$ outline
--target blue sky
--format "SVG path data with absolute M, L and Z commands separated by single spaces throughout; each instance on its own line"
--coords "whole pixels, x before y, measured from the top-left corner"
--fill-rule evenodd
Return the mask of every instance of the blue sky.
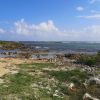
M 15 41 L 22 40 L 41 41 L 99 41 L 100 37 L 100 0 L 0 0 L 0 40 L 17 40 Z

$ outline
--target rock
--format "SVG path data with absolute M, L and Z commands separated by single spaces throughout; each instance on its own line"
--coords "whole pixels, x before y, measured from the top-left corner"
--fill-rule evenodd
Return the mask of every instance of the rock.
M 85 93 L 83 97 L 83 100 L 92 99 L 91 95 L 87 93 Z
M 56 90 L 55 89 L 55 93 L 58 93 L 60 91 Z
M 83 83 L 83 85 L 86 89 L 88 87 L 87 83 L 85 83 L 87 82 Z
M 76 90 L 75 85 L 74 83 L 70 83 L 68 87 L 69 90 L 75 91 Z
M 99 100 L 99 99 L 92 97 L 90 94 L 86 93 L 85 93 L 83 97 L 83 100 Z
M 100 85 L 100 79 L 95 77 L 93 77 L 89 79 L 88 82 L 90 85 L 93 84 Z
M 18 70 L 14 70 L 9 72 L 12 74 L 16 74 L 19 73 Z
M 63 98 L 63 97 L 59 95 L 56 93 L 55 94 L 54 92 L 53 97 Z
M 60 96 L 56 94 L 55 94 L 52 95 L 58 97 Z
M 4 80 L 2 79 L 0 79 L 0 84 L 4 83 Z
M 31 85 L 33 89 L 34 88 L 38 88 L 39 87 L 38 84 L 35 83 Z

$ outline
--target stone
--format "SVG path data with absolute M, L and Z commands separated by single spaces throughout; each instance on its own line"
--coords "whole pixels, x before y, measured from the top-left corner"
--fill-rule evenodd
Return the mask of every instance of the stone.
M 0 84 L 4 83 L 4 80 L 2 79 L 0 79 Z
M 99 99 L 92 97 L 90 94 L 86 93 L 85 93 L 83 97 L 83 100 L 99 100 Z
M 69 90 L 75 91 L 76 90 L 75 85 L 74 83 L 70 83 L 68 87 Z
M 100 79 L 95 77 L 93 77 L 89 79 L 88 82 L 89 84 L 93 84 L 100 85 Z

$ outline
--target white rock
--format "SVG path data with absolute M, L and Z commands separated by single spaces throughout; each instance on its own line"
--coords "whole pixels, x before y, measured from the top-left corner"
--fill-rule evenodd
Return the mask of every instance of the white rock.
M 2 79 L 0 79 L 0 84 L 4 83 L 4 80 Z
M 58 97 L 59 95 L 58 96 L 56 93 L 52 95 Z
M 30 85 L 34 88 L 38 88 L 39 86 L 38 85 L 34 83 L 35 84 Z
M 100 100 L 100 99 L 94 98 L 92 99 L 95 100 Z
M 75 87 L 74 83 L 70 83 L 68 87 L 69 89 L 73 90 L 74 86 Z
M 85 93 L 83 97 L 83 100 L 84 100 L 88 98 L 92 99 L 91 95 L 87 93 Z
M 54 93 L 56 94 L 53 94 L 54 97 L 62 98 L 64 97 L 57 95 L 59 94 Z
M 17 70 L 13 71 L 15 70 L 11 71 L 10 70 L 11 74 L 17 74 L 19 72 Z
M 56 90 L 55 89 L 55 93 L 58 93 L 60 91 Z
M 83 97 L 83 100 L 91 99 L 94 100 L 99 100 L 99 99 L 92 97 L 90 94 L 86 93 L 85 93 Z
M 95 77 L 93 77 L 89 79 L 89 82 L 94 81 L 95 81 L 97 85 L 100 85 L 100 79 Z

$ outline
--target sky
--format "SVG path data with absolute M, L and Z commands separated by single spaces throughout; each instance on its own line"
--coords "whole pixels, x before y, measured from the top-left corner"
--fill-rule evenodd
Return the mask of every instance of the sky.
M 100 41 L 100 0 L 0 0 L 0 40 L 13 41 Z

